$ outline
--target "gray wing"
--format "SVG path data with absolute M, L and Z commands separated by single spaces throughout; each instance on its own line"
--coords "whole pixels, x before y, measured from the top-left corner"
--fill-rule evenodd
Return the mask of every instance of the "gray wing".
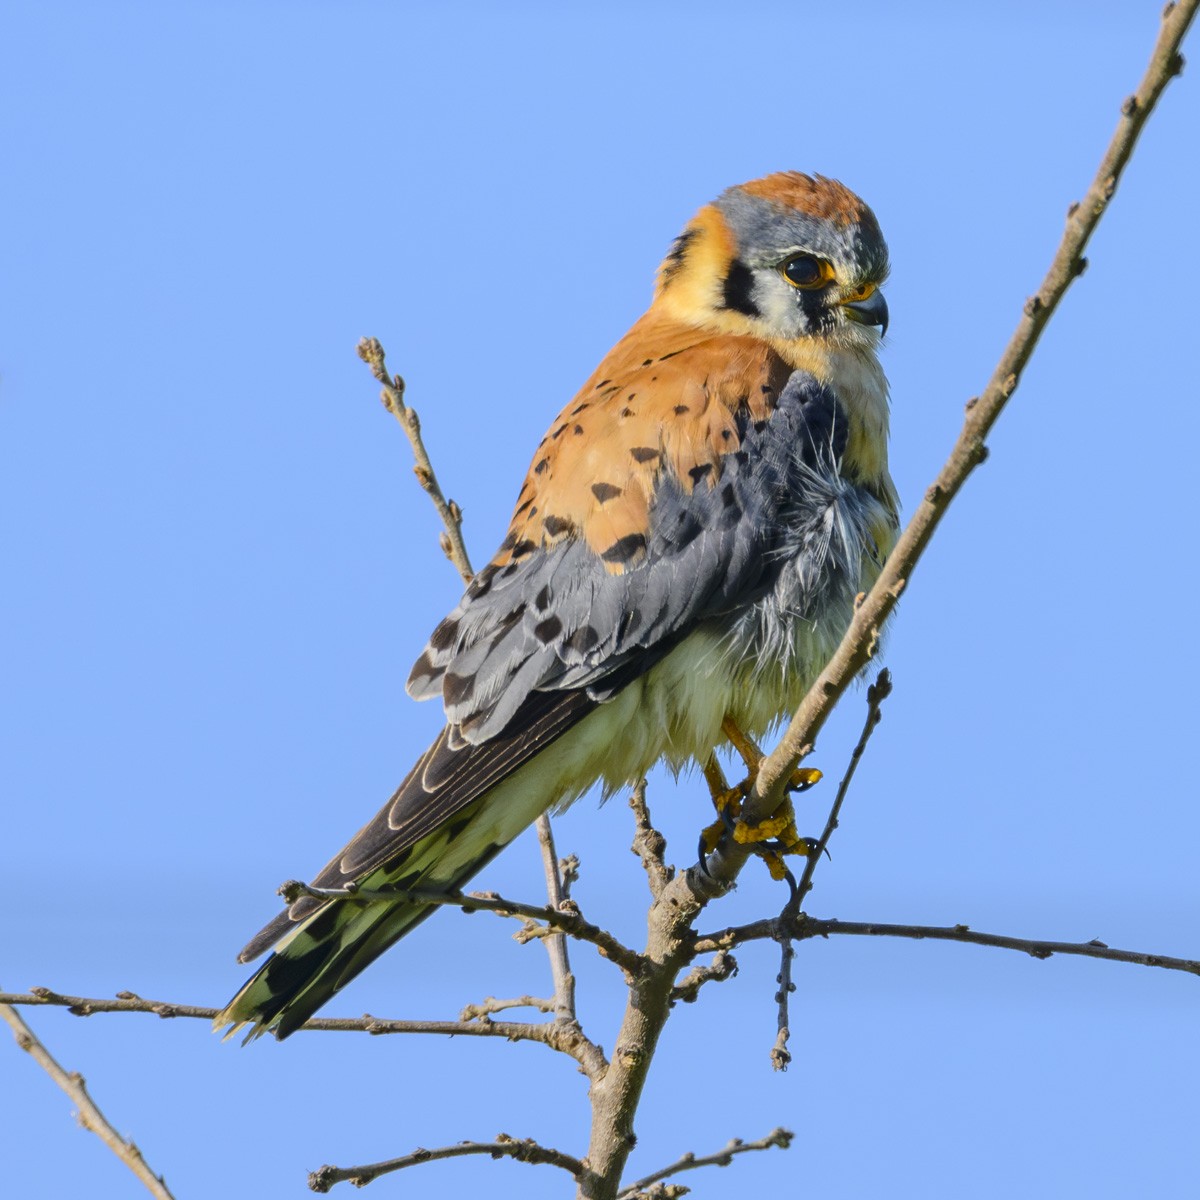
M 477 576 L 454 611 L 437 627 L 408 679 L 409 694 L 418 699 L 440 696 L 459 741 L 479 745 L 504 732 L 533 693 L 585 689 L 591 699 L 602 702 L 654 663 L 701 623 L 754 603 L 774 585 L 783 567 L 784 547 L 794 544 L 798 526 L 808 519 L 814 480 L 835 475 L 846 443 L 847 421 L 833 393 L 803 372 L 792 374 L 770 419 L 751 422 L 747 412 L 737 413 L 740 448 L 722 458 L 720 470 L 687 489 L 666 470 L 659 475 L 645 534 L 627 540 L 640 561 L 615 575 L 582 539 L 571 539 L 502 566 L 490 565 Z

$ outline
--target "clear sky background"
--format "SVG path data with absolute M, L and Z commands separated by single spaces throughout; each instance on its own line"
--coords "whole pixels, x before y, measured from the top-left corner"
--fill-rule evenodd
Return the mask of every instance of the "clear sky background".
M 380 805 L 440 724 L 436 708 L 410 703 L 401 686 L 429 631 L 460 594 L 402 439 L 353 345 L 374 333 L 404 376 L 447 491 L 461 503 L 476 564 L 495 549 L 535 443 L 551 419 L 648 301 L 655 264 L 691 214 L 726 186 L 788 167 L 842 178 L 873 205 L 892 248 L 891 331 L 883 355 L 894 396 L 893 471 L 909 512 L 948 453 L 967 398 L 982 388 L 1149 58 L 1161 0 L 993 5 L 746 3 L 735 4 L 8 4 L 0 29 L 0 705 L 0 986 L 222 1004 L 246 976 L 234 954 L 277 906 L 276 884 L 312 873 Z M 1192 69 L 1170 86 L 1073 288 L 990 443 L 992 454 L 952 511 L 905 596 L 886 655 L 897 685 L 808 906 L 816 916 L 938 924 L 1200 957 L 1194 591 L 1197 412 L 1194 241 L 1200 201 L 1200 42 Z M 634 1173 L 787 1125 L 799 1142 L 684 1181 L 712 1199 L 786 1190 L 827 1197 L 1184 1196 L 1195 1188 L 1200 979 L 1141 968 L 940 944 L 838 939 L 799 948 L 792 1070 L 772 1075 L 775 950 L 740 951 L 741 975 L 676 1013 L 640 1113 Z M 240 1050 L 196 1022 L 27 1010 L 32 1025 L 183 1198 L 305 1196 L 305 1172 L 508 1131 L 584 1153 L 585 1083 L 566 1058 L 504 1042 L 309 1034 Z M 545 955 L 493 918 L 443 913 L 390 953 L 330 1006 L 328 1014 L 447 1018 L 481 997 L 547 990 Z M 5 1193 L 25 1199 L 142 1196 L 128 1170 L 70 1120 L 68 1101 L 6 1035 L 0 1038 L 0 1145 Z M 580 853 L 584 911 L 637 941 L 646 897 L 624 805 L 587 797 L 557 826 L 561 850 Z M 376 1182 L 370 1194 L 559 1198 L 571 1189 L 552 1169 L 467 1159 Z M 649 797 L 677 861 L 688 863 L 708 806 L 702 781 L 653 778 Z M 610 1049 L 624 993 L 615 970 L 576 949 L 584 1024 Z M 480 877 L 478 885 L 537 900 L 541 867 L 530 835 Z M 771 913 L 783 897 L 754 869 L 704 926 Z M 823 734 L 814 763 L 839 776 L 864 713 L 858 692 Z M 833 791 L 819 788 L 802 809 L 815 834 Z

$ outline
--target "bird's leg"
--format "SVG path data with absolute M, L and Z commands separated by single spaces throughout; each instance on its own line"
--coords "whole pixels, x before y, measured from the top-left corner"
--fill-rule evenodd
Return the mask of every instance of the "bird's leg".
M 714 850 L 724 834 L 733 830 L 734 820 L 740 813 L 741 802 L 745 794 L 744 789 L 730 786 L 714 753 L 702 767 L 719 820 L 701 831 L 700 840 L 700 854 L 702 858 Z
M 795 823 L 795 814 L 789 793 L 807 790 L 822 778 L 822 772 L 811 768 L 798 768 L 793 773 L 786 790 L 789 794 L 774 814 L 752 827 L 739 819 L 734 822 L 732 833 L 736 842 L 754 847 L 766 864 L 773 878 L 780 880 L 787 878 L 789 873 L 781 857 L 785 854 L 811 854 L 817 846 L 816 840 L 798 834 Z M 727 715 L 722 724 L 722 731 L 743 760 L 749 773 L 747 781 L 734 790 L 739 800 L 734 816 L 740 808 L 740 800 L 745 798 L 753 784 L 764 756 L 755 741 Z M 724 813 L 724 809 L 718 804 L 718 811 Z

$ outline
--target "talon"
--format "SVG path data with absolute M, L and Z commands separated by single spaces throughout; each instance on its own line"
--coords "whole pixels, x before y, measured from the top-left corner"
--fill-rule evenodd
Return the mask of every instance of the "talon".
M 798 793 L 805 791 L 816 785 L 823 778 L 823 774 L 819 769 L 811 768 L 797 768 L 792 774 L 787 787 L 788 792 Z

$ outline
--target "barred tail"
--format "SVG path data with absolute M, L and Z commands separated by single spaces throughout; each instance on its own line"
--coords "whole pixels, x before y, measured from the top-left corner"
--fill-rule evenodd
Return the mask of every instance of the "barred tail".
M 252 1026 L 243 1041 L 248 1042 L 270 1031 L 281 1041 L 305 1023 L 316 1011 L 379 956 L 433 912 L 437 905 L 399 900 L 395 902 L 347 900 L 320 901 L 314 912 L 296 925 L 285 912 L 268 925 L 239 956 L 245 962 L 279 939 L 275 951 L 214 1019 L 215 1031 L 227 1026 L 226 1039 L 248 1024 Z M 502 846 L 487 842 L 476 856 L 464 863 L 458 854 L 451 878 L 439 878 L 435 858 L 414 882 L 412 859 L 404 862 L 402 887 L 450 891 L 457 889 L 497 854 Z M 401 872 L 383 868 L 363 883 L 364 890 L 383 891 Z M 444 838 L 435 834 L 426 841 L 441 844 L 427 847 L 432 851 L 444 849 Z

